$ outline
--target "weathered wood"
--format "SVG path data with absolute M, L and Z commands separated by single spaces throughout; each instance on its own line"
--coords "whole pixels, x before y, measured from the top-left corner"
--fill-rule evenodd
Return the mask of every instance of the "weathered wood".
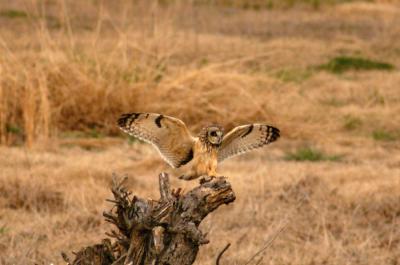
M 125 179 L 119 182 L 114 179 L 112 189 L 114 200 L 108 200 L 114 204 L 112 210 L 103 214 L 106 220 L 116 226 L 117 230 L 107 234 L 110 237 L 114 238 L 114 244 L 107 238 L 100 244 L 84 248 L 77 253 L 73 262 L 69 263 L 68 258 L 63 254 L 64 259 L 70 264 L 77 265 L 91 264 L 96 265 L 104 265 L 108 264 L 119 265 L 124 265 L 128 264 L 139 265 L 155 264 L 160 265 L 187 265 L 194 264 L 200 245 L 210 242 L 199 229 L 200 222 L 210 213 L 223 204 L 227 204 L 235 200 L 235 195 L 230 185 L 223 176 L 200 182 L 200 185 L 185 194 L 181 194 L 181 190 L 172 191 L 167 173 L 160 173 L 159 178 L 160 197 L 158 201 L 142 199 L 132 195 L 124 186 Z

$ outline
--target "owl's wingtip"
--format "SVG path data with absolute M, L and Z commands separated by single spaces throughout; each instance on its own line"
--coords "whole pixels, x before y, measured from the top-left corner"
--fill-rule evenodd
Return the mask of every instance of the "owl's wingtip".
M 270 142 L 274 142 L 274 141 L 278 140 L 279 137 L 280 139 L 281 133 L 280 129 L 279 129 L 276 127 L 268 125 L 268 129 L 271 135 L 270 134 L 269 140 Z
M 117 125 L 122 129 L 127 127 L 131 125 L 134 120 L 135 120 L 142 114 L 140 113 L 123 113 L 125 114 L 121 114 L 117 121 Z
M 117 123 L 118 127 L 122 128 L 125 127 L 126 123 L 129 118 L 130 115 L 128 114 L 123 114 L 118 118 Z

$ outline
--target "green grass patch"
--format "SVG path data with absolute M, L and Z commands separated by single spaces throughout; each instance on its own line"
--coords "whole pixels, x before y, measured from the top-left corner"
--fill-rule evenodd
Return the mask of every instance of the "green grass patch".
M 26 12 L 19 10 L 9 9 L 11 10 L 4 10 L 0 11 L 0 16 L 10 18 L 24 18 L 28 17 L 28 14 Z
M 59 136 L 62 138 L 73 139 L 85 138 L 85 133 L 81 131 L 65 131 L 61 132 Z
M 381 141 L 394 141 L 398 139 L 399 137 L 399 135 L 394 135 L 396 134 L 383 130 L 376 130 L 372 132 L 372 137 L 374 140 Z
M 200 58 L 202 59 L 198 62 L 198 66 L 201 67 L 209 65 L 210 62 L 208 58 Z
M 312 76 L 312 71 L 311 71 L 307 69 L 283 69 L 279 71 L 278 71 L 275 76 L 279 79 L 285 82 L 289 82 L 300 83 L 308 79 Z
M 333 107 L 342 107 L 346 105 L 347 103 L 344 101 L 333 97 L 331 98 L 325 99 L 320 101 L 321 104 L 326 105 Z
M 99 131 L 96 129 L 93 128 L 88 131 L 65 131 L 60 134 L 61 139 L 62 138 L 71 139 L 75 139 L 94 138 L 98 139 L 100 138 L 104 138 L 104 134 L 103 134 Z
M 7 233 L 8 230 L 7 227 L 3 226 L 1 227 L 0 228 L 0 235 Z
M 346 117 L 345 115 L 343 127 L 347 130 L 355 130 L 361 127 L 362 123 L 361 119 L 358 118 L 350 115 L 347 115 Z
M 104 136 L 101 132 L 96 129 L 92 128 L 91 130 L 86 133 L 87 137 L 92 138 L 97 138 L 95 139 L 104 138 Z
M 17 135 L 22 135 L 23 133 L 23 129 L 20 127 L 16 125 L 12 124 L 6 124 L 6 131 L 9 133 Z
M 369 99 L 369 100 L 375 104 L 380 105 L 385 105 L 385 97 L 376 89 L 370 94 Z
M 393 65 L 385 62 L 376 61 L 360 57 L 339 56 L 331 59 L 328 63 L 318 66 L 317 69 L 324 70 L 337 74 L 352 70 L 358 71 L 375 70 L 384 70 L 386 71 L 395 69 Z
M 195 0 L 193 3 L 203 5 L 214 5 L 233 8 L 249 9 L 253 10 L 276 9 L 285 9 L 292 8 L 297 6 L 301 6 L 310 7 L 314 9 L 318 9 L 322 6 L 339 4 L 345 2 L 350 2 L 355 0 L 215 0 Z M 175 0 L 158 0 L 158 2 L 164 5 L 168 5 Z M 363 0 L 366 1 L 371 1 L 369 0 Z
M 310 147 L 302 147 L 293 152 L 290 152 L 285 155 L 285 159 L 291 161 L 309 161 L 313 162 L 324 161 L 340 161 L 342 157 L 343 156 L 336 155 L 330 156 L 332 155 L 327 155 L 321 151 Z

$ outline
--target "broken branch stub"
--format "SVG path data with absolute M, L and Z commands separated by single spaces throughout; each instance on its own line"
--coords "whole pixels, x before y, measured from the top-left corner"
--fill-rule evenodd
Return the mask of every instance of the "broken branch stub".
M 113 180 L 112 192 L 115 199 L 109 201 L 115 204 L 111 211 L 103 213 L 106 220 L 116 226 L 117 230 L 107 234 L 116 240 L 112 245 L 108 239 L 99 244 L 84 248 L 77 253 L 74 261 L 68 264 L 79 265 L 87 264 L 98 265 L 112 264 L 117 265 L 129 264 L 136 265 L 142 264 L 183 265 L 190 265 L 194 262 L 201 244 L 205 244 L 209 242 L 199 228 L 201 221 L 210 213 L 223 204 L 227 204 L 235 201 L 235 195 L 230 185 L 224 177 L 219 177 L 203 183 L 185 194 L 181 194 L 181 189 L 175 191 L 171 189 L 168 174 L 162 172 L 159 176 L 160 201 L 142 199 L 132 195 L 124 186 L 125 178 L 121 181 Z M 68 257 L 64 256 L 67 262 Z

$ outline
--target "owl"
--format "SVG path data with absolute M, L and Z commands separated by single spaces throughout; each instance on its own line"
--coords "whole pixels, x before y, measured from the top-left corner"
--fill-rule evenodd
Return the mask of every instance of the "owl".
M 219 163 L 230 157 L 244 153 L 254 149 L 259 148 L 275 141 L 280 137 L 280 130 L 270 125 L 260 124 L 249 124 L 236 127 L 226 134 L 221 126 L 217 125 L 211 125 L 206 127 L 201 130 L 197 137 L 192 136 L 184 122 L 176 118 L 154 113 L 130 113 L 121 115 L 118 121 L 118 125 L 121 130 L 137 138 L 153 145 L 159 152 L 162 157 L 168 164 L 174 168 L 178 168 L 190 162 L 192 166 L 188 173 L 179 178 L 189 180 L 201 177 L 208 177 L 217 176 L 216 168 Z

